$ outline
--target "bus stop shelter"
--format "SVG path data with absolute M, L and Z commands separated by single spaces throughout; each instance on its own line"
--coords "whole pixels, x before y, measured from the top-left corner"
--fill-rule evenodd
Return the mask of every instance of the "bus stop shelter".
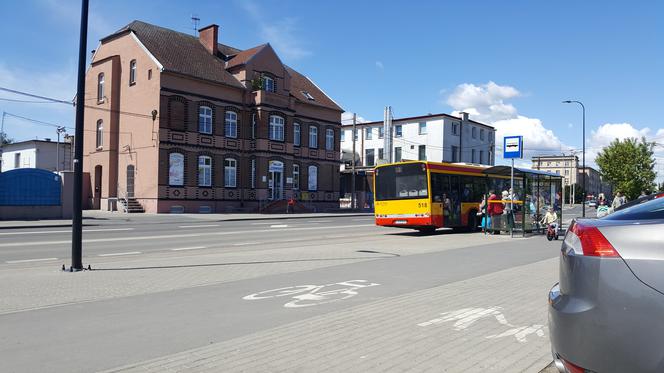
M 499 198 L 489 203 L 501 203 L 506 207 L 504 215 L 492 220 L 490 230 L 497 231 L 506 231 L 512 233 L 519 233 L 523 236 L 541 231 L 540 221 L 550 206 L 555 211 L 558 217 L 558 228 L 562 227 L 562 175 L 543 171 L 524 168 L 514 168 L 514 186 L 511 199 L 504 199 L 500 198 L 504 190 L 509 193 L 512 168 L 508 166 L 494 166 L 483 171 L 488 177 L 488 191 L 493 190 Z

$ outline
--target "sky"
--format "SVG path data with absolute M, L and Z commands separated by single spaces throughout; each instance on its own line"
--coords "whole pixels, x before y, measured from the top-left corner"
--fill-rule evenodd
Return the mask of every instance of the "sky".
M 658 181 L 664 181 L 664 88 L 664 25 L 658 17 L 664 13 L 664 1 L 490 1 L 352 1 L 236 0 L 222 1 L 90 0 L 89 52 L 96 48 L 100 39 L 136 19 L 193 34 L 192 15 L 199 16 L 201 27 L 214 23 L 220 25 L 220 42 L 244 49 L 269 41 L 284 62 L 309 77 L 346 110 L 345 120 L 354 112 L 366 120 L 382 120 L 384 106 L 391 105 L 396 118 L 437 113 L 470 112 L 470 118 L 496 126 L 499 140 L 505 135 L 523 135 L 527 160 L 531 155 L 568 153 L 583 148 L 581 106 L 560 103 L 566 99 L 582 101 L 586 107 L 586 136 L 587 162 L 592 165 L 595 155 L 615 138 L 642 137 L 658 142 Z M 26 0 L 0 2 L 0 12 L 5 15 L 0 26 L 0 86 L 70 101 L 75 94 L 80 12 L 80 0 Z M 63 104 L 14 102 L 9 100 L 35 100 L 0 91 L 0 111 L 5 112 L 5 133 L 17 140 L 57 136 L 54 128 L 15 117 L 19 116 L 69 127 L 74 126 L 74 108 Z

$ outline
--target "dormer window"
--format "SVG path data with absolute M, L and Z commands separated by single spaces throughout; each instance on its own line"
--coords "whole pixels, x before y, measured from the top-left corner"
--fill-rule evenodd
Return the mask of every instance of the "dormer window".
M 308 100 L 315 101 L 315 99 L 309 92 L 305 91 L 301 91 L 301 92 Z
M 276 86 L 275 81 L 272 77 L 267 75 L 263 75 L 262 78 L 262 84 L 263 90 L 270 92 L 276 92 Z

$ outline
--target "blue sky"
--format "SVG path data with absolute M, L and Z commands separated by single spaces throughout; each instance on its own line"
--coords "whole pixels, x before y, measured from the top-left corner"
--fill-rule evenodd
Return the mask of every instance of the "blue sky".
M 190 14 L 198 14 L 202 26 L 215 22 L 221 26 L 220 42 L 245 49 L 269 41 L 286 63 L 307 74 L 345 109 L 369 120 L 381 120 L 384 105 L 392 105 L 396 117 L 468 110 L 472 118 L 494 124 L 501 134 L 523 134 L 530 153 L 556 153 L 582 147 L 580 107 L 559 103 L 567 98 L 584 101 L 587 108 L 587 142 L 589 158 L 612 138 L 641 135 L 664 143 L 664 123 L 660 112 L 664 98 L 664 24 L 656 18 L 664 12 L 664 3 L 653 1 L 414 1 L 407 2 L 353 1 L 105 1 L 91 0 L 89 50 L 95 49 L 100 38 L 137 19 L 185 32 L 191 32 Z M 18 2 L 2 2 L 0 9 L 5 16 L 0 27 L 0 85 L 68 100 L 74 95 L 80 8 L 80 1 L 27 0 Z M 73 127 L 73 109 L 55 104 L 26 104 L 0 100 L 0 111 Z M 53 129 L 6 117 L 6 133 L 15 138 L 56 137 Z M 0 98 L 20 98 L 0 92 Z

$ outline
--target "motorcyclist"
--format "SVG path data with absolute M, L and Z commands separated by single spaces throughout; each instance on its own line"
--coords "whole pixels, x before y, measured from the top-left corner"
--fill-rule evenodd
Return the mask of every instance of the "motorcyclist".
M 548 228 L 550 225 L 554 230 L 554 232 L 556 232 L 558 228 L 558 217 L 556 213 L 553 208 L 554 207 L 548 207 L 547 211 L 544 217 L 542 218 L 541 223 Z

